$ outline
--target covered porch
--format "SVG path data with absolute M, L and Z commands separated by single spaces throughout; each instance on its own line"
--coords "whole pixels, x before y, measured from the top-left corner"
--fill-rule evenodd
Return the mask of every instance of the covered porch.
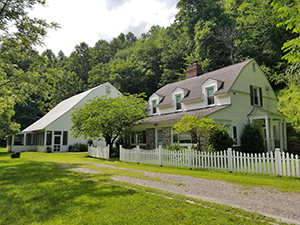
M 265 145 L 267 152 L 274 151 L 276 147 L 282 150 L 287 150 L 287 136 L 286 121 L 286 117 L 285 117 L 279 113 L 273 113 L 259 107 L 254 107 L 253 109 L 248 116 L 249 119 L 251 124 L 255 124 L 259 126 L 261 128 L 261 132 L 265 140 Z

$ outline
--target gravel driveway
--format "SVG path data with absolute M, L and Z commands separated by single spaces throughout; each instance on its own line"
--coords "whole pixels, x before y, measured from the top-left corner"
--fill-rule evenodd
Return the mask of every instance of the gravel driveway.
M 157 173 L 142 171 L 138 171 L 146 176 L 153 178 L 160 178 L 162 181 L 154 181 L 121 176 L 113 176 L 113 180 L 115 180 L 158 189 L 199 199 L 211 202 L 219 203 L 247 210 L 248 211 L 259 213 L 276 219 L 282 222 L 300 224 L 300 193 L 292 192 L 282 192 L 272 189 L 254 187 L 249 189 L 242 186 L 229 183 L 225 181 L 215 180 L 208 180 L 200 178 L 195 178 L 187 176 Z M 129 169 L 114 167 L 101 164 L 93 164 L 94 166 L 125 170 Z M 74 168 L 74 170 L 89 173 L 97 173 L 89 169 L 78 168 Z M 138 170 L 129 170 L 131 171 L 136 171 Z

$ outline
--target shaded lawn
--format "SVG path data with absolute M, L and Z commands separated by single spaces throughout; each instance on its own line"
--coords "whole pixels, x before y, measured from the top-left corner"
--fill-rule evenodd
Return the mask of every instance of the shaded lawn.
M 63 161 L 71 166 L 79 166 L 84 154 L 74 154 L 70 153 L 62 154 L 30 153 L 21 153 L 21 159 L 9 159 L 10 154 L 0 151 L 0 224 L 268 224 L 268 218 L 229 207 L 201 202 L 204 206 L 192 204 L 180 200 L 174 195 L 174 200 L 155 195 L 155 191 L 146 188 L 140 189 L 126 188 L 111 180 L 113 173 L 87 174 L 75 172 L 52 160 Z M 87 161 L 94 161 L 94 159 L 87 159 Z

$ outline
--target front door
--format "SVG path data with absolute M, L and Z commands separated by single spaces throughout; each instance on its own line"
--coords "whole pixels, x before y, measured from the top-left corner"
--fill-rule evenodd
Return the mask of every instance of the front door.
M 61 136 L 54 136 L 54 147 L 53 151 L 55 152 L 59 152 L 61 149 Z

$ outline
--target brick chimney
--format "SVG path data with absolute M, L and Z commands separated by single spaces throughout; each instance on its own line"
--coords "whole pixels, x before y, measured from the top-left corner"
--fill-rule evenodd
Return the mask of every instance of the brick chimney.
M 198 64 L 198 61 L 193 62 L 190 66 L 188 66 L 186 70 L 187 72 L 187 78 L 192 78 L 190 77 L 198 76 L 202 74 L 202 69 L 201 64 Z

